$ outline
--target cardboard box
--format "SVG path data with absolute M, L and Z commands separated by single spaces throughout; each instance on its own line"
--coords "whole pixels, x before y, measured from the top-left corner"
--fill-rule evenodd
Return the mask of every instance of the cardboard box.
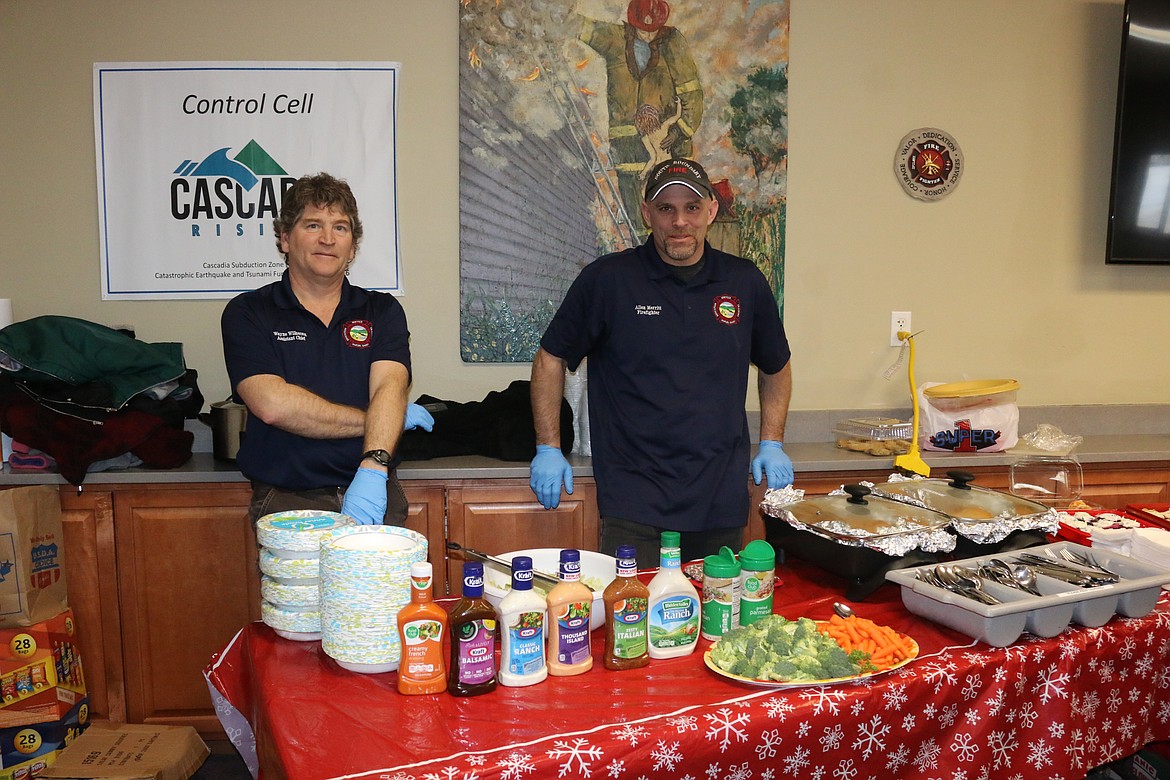
M 71 610 L 66 610 L 53 618 L 31 626 L 0 629 L 0 728 L 61 721 L 85 696 L 86 690 L 84 673 L 76 635 L 76 624 Z
M 1119 770 L 1123 776 L 1132 780 L 1170 780 L 1170 744 L 1158 742 L 1149 744 L 1132 756 L 1118 763 Z
M 38 776 L 60 780 L 187 780 L 205 761 L 210 751 L 193 727 L 185 726 L 163 726 L 96 722 L 59 754 L 53 764 Z
M 39 777 L 80 734 L 88 724 L 88 699 L 82 698 L 62 719 L 49 723 L 40 723 L 0 729 L 0 780 L 28 780 Z

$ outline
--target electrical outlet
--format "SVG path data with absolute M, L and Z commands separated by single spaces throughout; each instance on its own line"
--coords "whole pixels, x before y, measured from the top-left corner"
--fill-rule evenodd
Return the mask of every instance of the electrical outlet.
M 890 347 L 900 347 L 903 343 L 898 336 L 899 331 L 911 333 L 911 312 L 907 311 L 892 311 L 890 319 Z

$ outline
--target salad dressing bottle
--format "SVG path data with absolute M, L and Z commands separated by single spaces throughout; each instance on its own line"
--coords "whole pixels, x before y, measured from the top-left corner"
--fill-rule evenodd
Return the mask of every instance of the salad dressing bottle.
M 649 584 L 648 652 L 651 659 L 669 658 L 687 655 L 695 650 L 699 636 L 701 613 L 698 592 L 681 569 L 680 533 L 675 531 L 664 531 L 661 535 L 660 568 Z
M 584 673 L 592 668 L 593 662 L 590 645 L 590 621 L 593 596 L 592 590 L 581 582 L 580 551 L 575 549 L 564 549 L 560 551 L 559 572 L 560 582 L 551 589 L 547 595 L 549 623 L 548 628 L 548 674 L 556 676 L 570 676 Z
M 448 625 L 447 611 L 433 601 L 432 586 L 433 571 L 430 562 L 411 563 L 410 572 L 411 587 L 410 600 L 396 615 L 401 652 L 397 682 L 398 692 L 405 694 L 426 694 L 443 692 L 447 685 L 443 648 L 444 634 Z
M 547 613 L 547 602 L 532 586 L 532 559 L 528 556 L 515 556 L 512 560 L 512 589 L 500 602 L 501 659 L 498 679 L 500 684 L 511 687 L 521 687 L 536 684 L 546 679 L 548 672 L 545 656 L 544 627 Z
M 490 692 L 497 688 L 496 657 L 497 616 L 493 606 L 483 595 L 483 564 L 476 562 L 465 562 L 463 566 L 462 598 L 455 604 L 449 615 L 449 657 L 447 690 L 455 696 L 472 696 Z
M 602 665 L 611 670 L 624 670 L 643 667 L 649 664 L 647 625 L 649 589 L 637 578 L 636 547 L 622 544 L 616 551 L 616 577 L 606 588 L 603 594 L 606 616 L 605 628 L 606 634 L 605 652 Z

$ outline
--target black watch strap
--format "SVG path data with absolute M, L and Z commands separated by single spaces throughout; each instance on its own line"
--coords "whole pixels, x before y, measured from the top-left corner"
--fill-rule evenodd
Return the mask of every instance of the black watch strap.
M 392 461 L 392 457 L 390 453 L 384 449 L 375 449 L 364 452 L 361 457 L 362 460 L 371 459 L 383 466 L 390 468 Z

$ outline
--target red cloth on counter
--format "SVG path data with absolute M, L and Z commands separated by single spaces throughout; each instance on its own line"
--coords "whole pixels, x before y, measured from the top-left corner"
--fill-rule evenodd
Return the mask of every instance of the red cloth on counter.
M 896 628 L 920 643 L 920 658 L 901 668 L 856 684 L 765 689 L 729 681 L 704 666 L 702 653 L 711 644 L 703 640 L 692 656 L 651 662 L 649 668 L 614 673 L 601 667 L 604 630 L 593 632 L 595 667 L 586 674 L 464 699 L 445 694 L 407 697 L 396 693 L 396 674 L 364 675 L 347 672 L 322 652 L 319 642 L 287 642 L 261 623 L 247 625 L 205 670 L 228 734 L 236 733 L 241 713 L 254 732 L 263 778 L 477 778 L 742 778 L 781 777 L 866 778 L 1014 777 L 1081 778 L 1093 767 L 1129 754 L 1150 741 L 1170 739 L 1170 601 L 1163 598 L 1149 616 L 1114 620 L 1097 630 L 1074 626 L 1051 640 L 1026 636 L 1009 648 L 994 648 L 906 612 L 898 588 L 886 584 L 864 603 L 852 605 L 859 615 Z M 803 562 L 792 561 L 778 569 L 777 612 L 787 617 L 827 618 L 847 583 Z

